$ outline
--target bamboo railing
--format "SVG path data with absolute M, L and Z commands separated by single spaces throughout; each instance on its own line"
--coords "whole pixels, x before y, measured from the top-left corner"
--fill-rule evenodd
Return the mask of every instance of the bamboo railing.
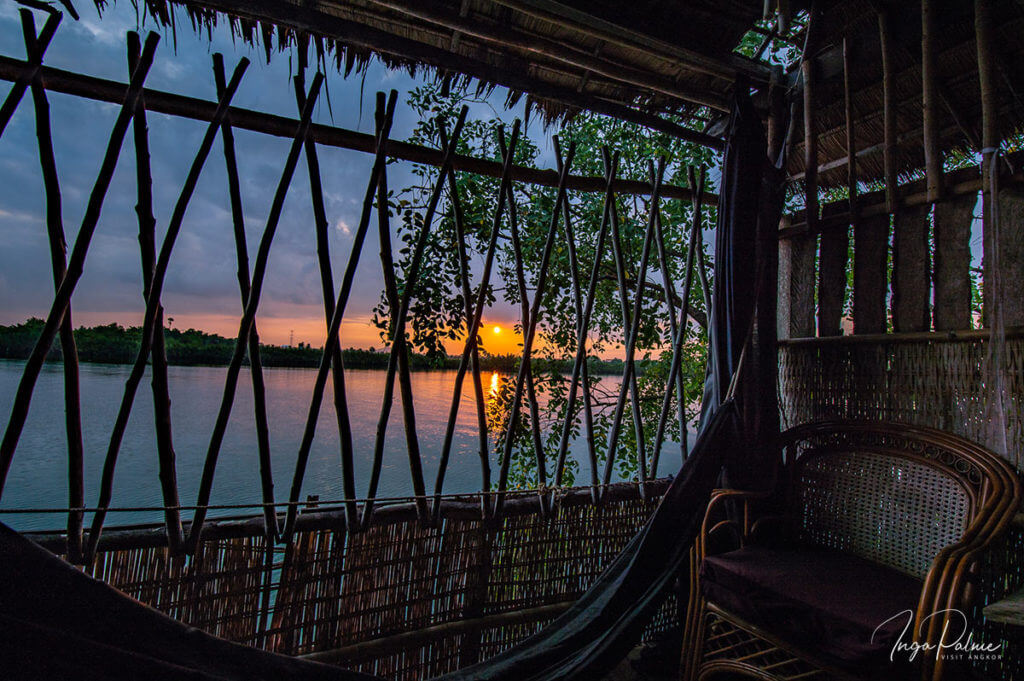
M 144 88 L 159 38 L 127 35 L 128 84 L 44 67 L 42 59 L 62 16 L 52 11 L 37 35 L 31 11 L 22 10 L 27 60 L 0 57 L 0 78 L 15 82 L 0 110 L 0 135 L 26 92 L 31 90 L 43 177 L 55 296 L 32 355 L 26 362 L 0 449 L 0 499 L 24 426 L 37 379 L 50 348 L 59 338 L 64 357 L 69 496 L 65 531 L 32 535 L 33 539 L 127 593 L 183 621 L 235 641 L 291 654 L 306 654 L 396 678 L 424 678 L 483 659 L 526 637 L 576 599 L 649 517 L 667 482 L 656 478 L 668 421 L 677 417 L 684 438 L 687 426 L 680 363 L 689 336 L 689 298 L 696 278 L 709 296 L 701 249 L 702 208 L 715 202 L 691 168 L 689 188 L 664 183 L 666 159 L 650 160 L 646 182 L 618 178 L 618 153 L 605 148 L 603 177 L 574 176 L 575 143 L 555 141 L 556 171 L 518 167 L 513 160 L 520 137 L 519 122 L 498 135 L 501 163 L 456 154 L 468 110 L 464 107 L 450 130 L 440 118 L 434 124 L 439 150 L 390 139 L 398 93 L 378 93 L 373 136 L 312 123 L 324 76 L 318 72 L 307 89 L 301 67 L 294 81 L 298 119 L 285 119 L 231 106 L 249 64 L 243 57 L 228 78 L 222 55 L 213 55 L 215 103 Z M 242 312 L 194 503 L 181 500 L 173 440 L 161 295 L 186 213 L 218 135 L 223 146 Z M 144 312 L 141 346 L 132 364 L 108 441 L 95 506 L 86 503 L 77 362 L 72 331 L 71 299 L 83 271 L 128 127 L 133 133 Z M 275 496 L 270 428 L 257 327 L 269 258 L 286 198 L 303 155 L 309 180 L 325 324 L 328 329 L 286 500 Z M 407 340 L 411 301 L 431 231 L 442 214 L 454 221 L 465 334 L 443 443 L 424 442 L 417 430 Z M 389 357 L 366 494 L 357 493 L 353 438 L 341 351 L 341 329 L 375 212 L 389 328 Z M 48 90 L 121 105 L 80 227 L 67 260 L 47 97 Z M 487 428 L 478 341 L 501 238 L 511 242 L 524 338 L 508 428 L 496 452 Z M 547 458 L 532 367 L 555 248 L 568 250 L 576 344 L 565 419 L 555 425 L 558 443 L 553 462 Z M 146 368 L 150 365 L 163 526 L 106 528 L 108 514 L 118 511 L 114 483 L 122 442 Z M 246 360 L 252 386 L 261 502 L 259 516 L 211 520 L 213 483 Z M 599 462 L 588 349 L 598 281 L 609 267 L 615 267 L 626 356 L 603 461 Z M 374 154 L 358 222 L 340 283 L 334 280 L 317 143 Z M 203 121 L 206 129 L 165 230 L 156 230 L 146 113 L 157 112 Z M 255 253 L 250 263 L 234 131 L 239 128 L 291 139 Z M 650 288 L 667 311 L 667 345 L 673 356 L 654 442 L 644 441 L 636 356 L 642 316 L 649 311 Z M 399 285 L 389 217 L 388 161 L 396 159 L 437 167 Z M 340 443 L 341 499 L 318 509 L 299 498 L 329 380 Z M 481 489 L 475 496 L 445 494 L 445 480 L 466 377 L 472 382 L 478 429 Z M 481 269 L 471 268 L 457 172 L 475 173 L 500 179 Z M 528 287 L 515 193 L 517 181 L 556 188 L 535 277 Z M 379 498 L 378 491 L 396 386 L 403 418 L 412 492 L 404 503 Z M 667 200 L 694 201 L 681 298 L 671 275 L 661 203 Z M 601 192 L 604 205 L 592 264 L 581 262 L 571 206 L 572 192 Z M 626 262 L 616 198 L 629 192 L 650 197 L 640 264 Z M 511 489 L 510 470 L 522 410 L 527 410 L 539 487 L 526 491 Z M 565 472 L 577 405 L 582 406 L 589 486 L 565 488 Z M 630 411 L 640 459 L 636 483 L 611 483 L 626 411 Z M 424 450 L 440 446 L 438 473 L 431 486 L 423 471 Z M 676 618 L 671 599 L 648 631 L 666 627 Z M 661 288 L 644 286 L 655 268 L 661 273 Z

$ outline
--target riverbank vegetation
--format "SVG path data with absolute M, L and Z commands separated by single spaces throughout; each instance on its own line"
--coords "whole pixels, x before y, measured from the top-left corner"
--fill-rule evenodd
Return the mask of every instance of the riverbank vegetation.
M 90 327 L 81 326 L 74 331 L 80 361 L 110 364 L 131 364 L 137 356 L 142 332 L 141 327 L 127 327 L 112 323 Z M 168 364 L 192 366 L 227 366 L 236 340 L 194 329 L 164 328 Z M 41 319 L 31 318 L 22 323 L 6 326 L 0 325 L 0 359 L 27 359 L 45 322 Z M 318 367 L 322 356 L 322 348 L 300 343 L 296 346 L 261 345 L 260 355 L 263 365 L 269 367 Z M 386 350 L 349 348 L 342 351 L 346 369 L 386 369 L 389 355 Z M 416 370 L 457 369 L 459 358 L 435 354 L 413 353 L 410 358 L 411 367 Z M 481 368 L 485 371 L 513 372 L 521 359 L 514 355 L 491 355 L 484 353 L 481 357 Z M 622 374 L 623 364 L 622 360 L 600 360 L 592 358 L 590 368 L 593 374 Z M 551 359 L 534 360 L 534 366 L 543 371 L 571 371 L 570 362 Z M 61 344 L 55 343 L 48 356 L 48 361 L 62 361 Z

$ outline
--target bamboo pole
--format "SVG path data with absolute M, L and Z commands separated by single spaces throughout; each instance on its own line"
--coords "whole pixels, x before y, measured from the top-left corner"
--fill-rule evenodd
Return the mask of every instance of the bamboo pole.
M 270 250 L 283 209 L 284 201 L 294 173 L 323 80 L 322 74 L 318 73 L 314 79 L 280 179 L 272 201 L 270 212 L 259 245 L 253 269 L 251 285 L 226 377 L 224 390 L 204 464 L 197 499 L 197 507 L 189 533 L 188 544 L 193 553 L 198 549 L 212 487 L 217 461 L 233 403 L 241 366 L 252 330 L 262 290 Z
M 403 421 L 407 452 L 413 484 L 414 492 L 425 496 L 425 483 L 422 472 L 422 462 L 416 426 L 409 362 L 409 350 L 403 327 L 401 333 L 396 333 L 398 314 L 402 305 L 394 275 L 394 264 L 391 252 L 389 210 L 387 200 L 387 171 L 385 166 L 380 175 L 377 204 L 382 263 L 392 318 L 392 335 L 393 351 L 397 351 L 398 365 L 398 379 L 403 410 Z M 417 502 L 421 522 L 426 524 L 429 518 L 426 499 Z M 443 185 L 447 179 L 442 169 L 437 182 Z M 408 290 L 415 285 L 415 278 L 410 278 L 405 283 Z M 443 124 L 438 120 L 438 129 L 443 131 Z
M 659 265 L 662 275 L 666 307 L 668 311 L 669 327 L 669 346 L 675 348 L 678 340 L 680 326 L 676 320 L 673 299 L 675 295 L 675 287 L 668 266 L 667 254 L 659 204 L 653 204 L 652 209 L 655 213 L 655 236 Z M 681 445 L 684 459 L 688 444 L 688 439 L 686 429 L 684 388 L 683 377 L 678 371 L 675 380 L 667 383 L 669 395 L 674 382 L 677 395 L 677 409 L 680 428 Z M 661 447 L 663 431 L 659 434 L 654 444 L 655 452 L 651 457 L 652 469 L 650 475 L 654 476 L 656 469 L 656 463 Z M 659 424 L 668 417 L 664 408 L 659 418 Z M 687 171 L 692 175 L 692 170 L 688 166 Z M 693 247 L 692 240 L 689 247 Z M 683 329 L 686 323 L 684 318 Z
M 928 201 L 933 203 L 941 199 L 943 192 L 943 159 L 940 147 L 938 113 L 939 105 L 937 61 L 936 57 L 938 36 L 936 0 L 921 0 L 922 22 L 922 52 L 921 67 L 922 89 L 922 125 L 927 184 Z
M 1 137 L 29 85 L 38 80 L 44 55 L 60 23 L 63 14 L 58 13 L 51 13 L 38 36 L 34 36 L 31 48 L 27 45 L 27 60 L 12 79 L 14 83 L 12 87 L 0 108 L 0 135 Z
M 453 430 L 461 395 L 461 387 L 467 366 L 475 350 L 493 264 L 503 214 L 507 197 L 507 188 L 511 181 L 511 171 L 513 160 L 519 138 L 520 122 L 517 118 L 514 122 L 510 140 L 507 146 L 508 153 L 504 157 L 502 174 L 481 279 L 476 298 L 474 311 L 456 376 L 455 389 L 449 415 L 448 428 Z M 435 496 L 432 512 L 435 521 L 439 516 L 444 478 L 451 444 L 450 437 L 446 432 L 445 443 L 442 448 L 435 490 Z M 482 509 L 485 518 L 490 516 L 491 508 L 489 498 L 490 484 L 482 489 Z M 485 468 L 485 476 L 489 479 L 489 462 Z M 499 128 L 497 135 L 504 136 L 503 128 Z
M 575 142 L 570 145 L 561 173 L 550 223 L 538 271 L 538 275 L 534 296 L 528 318 L 528 325 L 524 330 L 523 353 L 517 378 L 509 420 L 509 424 L 504 441 L 498 487 L 499 493 L 506 490 L 511 458 L 515 437 L 515 425 L 518 420 L 523 392 L 524 383 L 530 374 L 530 360 L 537 327 L 537 323 L 546 288 L 548 269 L 556 235 L 562 202 L 566 200 L 566 179 L 575 154 Z M 495 507 L 495 516 L 500 517 L 505 498 L 499 495 Z M 546 495 L 540 494 L 541 513 L 547 514 Z M 543 455 L 542 451 L 538 453 L 538 466 L 544 465 Z
M 448 172 L 449 202 L 455 229 L 455 243 L 452 244 L 459 259 L 459 277 L 463 296 L 467 344 L 474 317 L 474 301 L 470 284 L 469 261 L 466 246 L 466 234 L 464 217 L 454 169 L 450 168 Z M 474 339 L 470 352 L 470 369 L 472 376 L 477 419 L 479 446 L 478 451 L 481 467 L 481 490 L 488 491 L 491 486 L 491 477 L 489 451 L 488 428 L 480 368 L 478 348 Z M 455 421 L 450 414 L 442 454 L 446 457 L 451 445 L 451 440 L 454 434 Z M 453 408 L 457 410 L 461 401 L 461 380 L 457 372 L 453 403 Z M 447 145 L 446 135 L 441 127 L 441 144 Z M 488 504 L 484 503 L 483 510 L 489 510 Z
M 273 507 L 274 500 L 273 479 L 265 387 L 257 327 L 255 321 L 248 340 L 248 349 L 253 399 L 262 498 L 264 505 L 265 536 L 270 543 L 278 535 L 277 519 Z M 247 303 L 251 286 L 251 278 L 239 176 L 232 127 L 227 117 L 221 127 L 221 134 L 225 159 L 234 238 L 236 248 L 237 276 L 243 310 Z M 216 52 L 213 56 L 215 80 L 218 97 L 222 97 L 227 85 L 222 56 Z
M 302 438 L 296 461 L 289 498 L 290 504 L 286 515 L 284 541 L 289 544 L 295 530 L 298 501 L 326 385 L 327 375 L 331 366 L 331 354 L 325 350 L 338 342 L 341 323 L 350 294 L 370 219 L 380 174 L 386 161 L 387 140 L 393 120 L 397 92 L 392 90 L 385 105 L 383 92 L 377 95 L 377 121 L 375 158 L 363 202 L 360 221 L 355 234 L 352 248 L 335 305 L 316 378 Z M 348 530 L 358 530 L 355 525 Z
M 509 183 L 506 189 L 508 197 L 508 212 L 515 273 L 520 301 L 521 325 L 525 332 L 531 325 L 530 300 L 525 277 L 522 243 L 520 235 L 513 183 Z M 525 366 L 525 379 L 528 405 L 530 413 L 531 434 L 537 468 L 538 488 L 543 492 L 547 486 L 546 458 L 541 433 L 539 408 L 532 370 L 532 359 L 524 350 L 522 361 Z M 499 136 L 499 146 L 503 157 L 509 152 L 505 147 L 503 136 Z M 514 426 L 510 424 L 509 434 L 513 433 Z M 545 505 L 545 512 L 549 506 Z
M 688 318 L 695 263 L 700 245 L 700 233 L 702 225 L 702 204 L 701 199 L 706 179 L 705 168 L 701 169 L 699 181 L 692 166 L 687 168 L 690 186 L 696 188 L 696 195 L 689 237 L 689 246 L 686 259 L 681 308 L 677 327 L 678 331 L 673 344 L 669 374 L 656 433 L 654 449 L 651 460 L 650 477 L 656 477 L 668 415 L 673 383 L 681 373 L 681 360 L 689 322 Z M 681 443 L 680 441 L 681 458 L 684 463 L 688 456 L 685 408 L 680 408 L 680 417 Z M 681 391 L 678 399 L 682 402 L 686 396 Z
M 660 198 L 660 187 L 665 167 L 665 158 L 660 156 L 657 171 L 652 160 L 649 164 L 649 174 L 652 187 L 652 210 L 646 230 L 642 249 L 631 321 L 631 325 L 627 326 L 625 367 L 610 431 L 602 482 L 605 485 L 609 484 L 628 390 L 632 397 L 633 422 L 636 429 L 638 464 L 642 483 L 648 479 L 647 460 L 644 439 L 640 397 L 636 386 L 635 349 L 639 335 L 642 315 L 642 305 L 650 251 L 653 239 L 655 220 L 653 208 Z M 613 246 L 617 240 L 617 223 L 613 207 L 612 220 Z M 646 499 L 646 487 L 642 484 L 640 488 L 641 496 Z M 622 256 L 620 244 L 618 248 L 618 258 Z
M 883 93 L 884 167 L 886 204 L 889 213 L 895 213 L 899 200 L 898 179 L 896 169 L 896 154 L 897 136 L 895 115 L 896 99 L 895 93 L 891 19 L 888 10 L 878 12 L 878 18 L 881 52 Z
M 383 460 L 384 440 L 392 404 L 393 386 L 396 370 L 400 369 L 401 356 L 407 353 L 405 338 L 405 325 L 409 309 L 441 193 L 445 184 L 447 170 L 451 167 L 451 160 L 461 135 L 468 109 L 464 105 L 460 111 L 448 146 L 444 150 L 444 157 L 437 180 L 428 200 L 421 228 L 414 245 L 397 311 L 393 309 L 390 332 L 392 344 L 386 376 L 383 399 L 377 426 L 374 454 L 367 496 L 369 500 L 364 507 L 362 517 L 362 526 L 367 528 L 371 517 Z M 410 451 L 410 469 L 414 493 L 419 497 L 417 508 L 424 523 L 428 522 L 428 510 L 425 500 L 425 486 L 422 474 L 422 466 L 417 447 L 416 452 Z M 407 435 L 415 430 L 411 397 L 407 402 L 403 392 L 403 406 L 405 410 L 405 424 Z
M 121 108 L 114 124 L 98 174 L 93 186 L 68 264 L 67 271 L 53 300 L 42 330 L 23 370 L 2 442 L 0 442 L 0 498 L 2 494 L 11 462 L 26 419 L 36 380 L 69 306 L 73 292 L 82 275 L 89 246 L 99 220 L 101 209 L 115 169 L 119 153 L 146 76 L 152 64 L 159 35 L 151 32 L 147 38 L 139 64 L 132 77 Z
M 121 104 L 126 86 L 121 83 L 44 66 L 40 70 L 44 86 L 48 90 L 95 100 Z M 148 111 L 208 122 L 216 109 L 216 102 L 148 89 L 145 93 Z M 229 114 L 234 128 L 290 139 L 299 121 L 294 119 L 232 107 Z M 308 138 L 322 145 L 375 154 L 375 140 L 373 135 L 330 126 L 316 124 L 311 126 Z M 388 140 L 389 158 L 436 166 L 440 165 L 443 156 L 439 150 L 398 140 Z M 502 173 L 502 163 L 460 155 L 455 155 L 452 162 L 453 169 L 498 179 Z M 517 182 L 553 187 L 557 186 L 558 174 L 556 170 L 513 166 L 512 175 Z M 567 182 L 567 189 L 590 192 L 604 192 L 604 178 L 572 175 Z M 26 62 L 0 56 L 0 79 L 11 81 L 18 78 L 26 66 Z M 651 188 L 644 182 L 618 179 L 614 190 L 619 194 L 648 194 Z M 663 197 L 684 200 L 692 200 L 690 189 L 670 184 L 663 189 Z M 705 200 L 708 205 L 717 205 L 717 195 L 708 195 Z
M 34 104 L 39 155 L 46 199 L 45 219 L 49 243 L 54 286 L 57 290 L 66 272 L 66 240 L 63 225 L 61 192 L 54 153 L 48 99 L 37 75 L 30 84 Z M 69 508 L 84 506 L 84 451 L 81 418 L 80 380 L 77 349 L 73 332 L 73 322 L 70 307 L 60 326 L 59 335 L 63 358 L 65 425 L 68 448 L 68 492 Z M 66 555 L 71 562 L 81 561 L 83 514 L 79 511 L 68 511 Z M 33 14 L 23 9 L 21 16 L 27 52 L 33 57 L 40 57 L 40 42 L 36 35 Z
M 574 309 L 576 314 L 577 345 L 567 398 L 566 413 L 558 444 L 554 486 L 561 487 L 573 420 L 578 388 L 582 387 L 584 422 L 588 459 L 591 465 L 591 485 L 596 489 L 598 478 L 589 372 L 587 364 L 586 343 L 596 286 L 596 277 L 603 254 L 609 218 L 606 192 L 605 208 L 595 250 L 592 288 L 588 288 L 586 305 L 584 305 L 580 284 L 579 264 L 576 249 L 576 239 L 568 199 L 563 204 L 563 216 L 566 246 L 569 262 Z M 561 171 L 565 164 L 557 136 L 553 138 L 557 168 Z
M 637 445 L 638 458 L 646 464 L 646 444 L 644 438 L 642 418 L 639 409 L 640 401 L 639 390 L 629 347 L 632 329 L 640 323 L 631 315 L 629 308 L 624 256 L 616 206 L 613 200 L 610 209 L 610 217 L 613 253 L 616 267 L 616 275 L 620 296 L 620 309 L 625 337 L 624 345 L 627 349 L 627 359 L 620 388 L 620 397 L 616 407 L 609 439 L 609 449 L 607 453 L 602 480 L 605 485 L 610 480 L 611 468 L 614 455 L 614 447 L 617 443 L 624 408 L 625 392 L 628 389 L 632 399 L 632 417 Z M 642 258 L 643 273 L 637 276 L 636 285 L 636 300 L 641 301 L 645 286 L 646 258 Z M 603 153 L 606 173 L 609 168 L 609 154 L 604 148 Z M 650 245 L 645 235 L 643 250 L 647 252 Z
M 852 48 L 847 37 L 843 39 L 844 96 L 846 127 L 847 169 L 847 183 L 850 211 L 855 223 L 858 212 L 858 173 L 856 155 L 856 138 L 855 121 L 851 83 L 851 72 Z
M 153 400 L 160 483 L 165 507 L 165 520 L 171 552 L 175 555 L 181 551 L 183 540 L 180 514 L 173 508 L 180 504 L 173 444 L 167 361 L 163 325 L 163 307 L 158 305 L 153 333 L 151 365 L 152 378 L 151 385 Z M 156 260 L 155 231 L 156 222 L 152 204 L 152 180 L 144 95 L 139 100 L 133 119 L 133 131 L 136 160 L 137 205 L 136 209 L 139 225 L 139 240 L 143 279 L 143 298 L 148 300 Z M 131 31 L 128 35 L 128 68 L 130 74 L 138 64 L 141 48 L 138 34 Z
M 816 229 L 819 213 L 818 182 L 818 145 L 816 107 L 816 77 L 813 60 L 805 57 L 801 65 L 803 80 L 803 117 L 804 121 L 805 203 L 808 227 L 812 230 Z
M 235 93 L 249 62 L 243 58 L 237 66 L 223 98 L 218 113 L 208 127 L 195 156 L 171 217 L 154 269 L 147 296 L 140 347 L 125 386 L 120 405 L 110 437 L 101 475 L 98 510 L 94 515 L 85 557 L 88 564 L 95 558 L 95 548 L 100 536 L 112 493 L 116 464 L 138 386 L 144 374 L 151 348 L 160 305 L 160 298 L 171 253 L 184 220 L 185 211 L 197 185 L 201 171 L 209 154 L 219 127 L 227 113 L 228 103 Z
M 335 288 L 330 256 L 329 225 L 326 213 L 319 162 L 315 142 L 307 139 L 305 150 L 313 208 L 316 239 L 316 249 L 324 304 L 325 324 L 329 324 L 334 310 Z M 329 349 L 331 354 L 333 399 L 335 416 L 339 434 L 343 495 L 348 499 L 356 498 L 353 434 L 347 400 L 344 363 L 340 341 L 336 341 Z M 295 80 L 295 91 L 297 106 L 300 112 L 305 105 L 305 91 L 303 73 L 301 68 Z M 354 500 L 346 504 L 346 517 L 349 527 L 356 527 L 358 523 L 358 512 Z M 386 197 L 385 173 L 381 172 L 378 177 L 378 190 L 384 184 L 384 196 Z M 384 212 L 386 217 L 387 211 L 385 202 Z
M 1000 237 L 1000 225 L 995 216 L 999 196 L 994 190 L 998 176 L 998 169 L 994 161 L 998 157 L 999 145 L 996 110 L 997 102 L 994 50 L 994 33 L 992 4 L 990 0 L 975 0 L 975 23 L 981 107 L 982 147 L 981 152 L 983 255 L 983 278 L 984 284 L 983 316 L 985 326 L 996 328 L 999 322 L 993 312 L 1002 308 L 1002 301 L 995 298 L 1006 294 L 996 284 L 1004 273 L 998 257 L 1002 245 Z

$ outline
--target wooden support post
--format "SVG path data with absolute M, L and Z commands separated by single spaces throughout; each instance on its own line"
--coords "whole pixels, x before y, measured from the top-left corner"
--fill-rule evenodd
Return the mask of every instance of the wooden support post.
M 779 240 L 779 295 L 778 334 L 779 338 L 803 338 L 815 336 L 815 296 L 816 280 L 815 263 L 817 255 L 817 237 L 806 233 L 801 233 Z M 788 218 L 783 217 L 784 223 Z
M 998 179 L 998 169 L 995 162 L 999 144 L 996 113 L 997 97 L 994 68 L 993 21 L 991 0 L 975 0 L 975 24 L 982 118 L 982 138 L 981 161 L 982 192 L 983 256 L 983 282 L 984 290 L 983 313 L 986 326 L 995 323 L 993 311 L 1001 305 L 1006 308 L 1014 296 L 1005 295 L 1012 290 L 1003 274 L 1009 260 L 1003 249 L 1002 229 L 1013 223 L 1004 216 L 996 220 L 997 210 L 1002 202 L 995 192 L 995 186 Z
M 846 300 L 847 266 L 849 246 L 848 230 L 839 228 L 830 228 L 822 232 L 820 242 L 818 281 L 818 336 L 833 336 L 842 334 L 841 323 Z
M 885 333 L 887 325 L 886 314 L 887 268 L 890 216 L 886 214 L 863 218 L 854 228 L 854 267 L 853 312 L 854 334 L 874 333 Z
M 998 236 L 1000 289 L 1003 293 L 1002 308 L 1003 322 L 1006 328 L 1024 326 L 1024 298 L 1021 294 L 1024 289 L 1024 191 L 1017 188 L 1004 188 L 999 192 L 998 203 Z
M 922 0 L 921 6 L 922 18 L 922 62 L 921 66 L 922 88 L 922 125 L 928 196 L 929 202 L 936 202 L 942 198 L 943 190 L 943 157 L 940 147 L 940 123 L 938 116 L 941 103 L 938 90 L 937 43 L 939 38 L 937 24 L 938 4 L 937 0 Z
M 970 274 L 971 256 L 970 247 L 971 227 L 974 220 L 974 209 L 977 202 L 976 193 L 936 203 L 933 217 L 935 241 L 934 284 L 935 289 L 933 317 L 935 331 L 964 330 L 972 327 Z
M 899 194 L 896 166 L 896 158 L 897 136 L 895 115 L 896 99 L 894 88 L 893 40 L 889 11 L 883 9 L 878 16 L 881 51 L 883 94 L 883 114 L 884 148 L 883 156 L 886 200 L 888 213 L 895 213 Z
M 891 311 L 894 332 L 916 332 L 929 330 L 930 312 L 930 252 L 928 236 L 930 205 L 926 204 L 900 211 L 894 216 L 893 237 L 893 259 Z

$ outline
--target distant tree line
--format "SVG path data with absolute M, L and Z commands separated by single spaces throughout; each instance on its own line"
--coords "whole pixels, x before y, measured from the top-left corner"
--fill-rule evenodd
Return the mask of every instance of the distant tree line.
M 74 331 L 79 359 L 85 362 L 113 364 L 129 364 L 135 361 L 140 345 L 142 329 L 135 326 L 125 327 L 115 323 L 90 327 L 81 326 Z M 174 365 L 189 365 L 224 366 L 229 364 L 236 340 L 194 329 L 164 328 L 168 363 Z M 28 359 L 44 324 L 42 319 L 31 318 L 22 323 L 8 326 L 0 325 L 0 359 Z M 323 349 L 300 342 L 296 347 L 261 344 L 260 354 L 263 365 L 269 367 L 318 367 L 321 360 Z M 367 369 L 387 369 L 389 353 L 370 349 L 349 348 L 342 351 L 346 368 Z M 458 356 L 429 357 L 425 354 L 413 353 L 409 360 L 412 369 L 457 369 L 459 362 Z M 514 355 L 484 355 L 480 357 L 481 370 L 508 372 L 516 370 L 520 359 Z M 622 360 L 599 360 L 592 358 L 590 368 L 595 374 L 615 374 L 623 372 Z M 549 360 L 535 360 L 535 364 L 543 364 L 546 370 L 572 370 L 568 363 Z M 59 340 L 50 350 L 47 361 L 61 361 L 63 357 Z

